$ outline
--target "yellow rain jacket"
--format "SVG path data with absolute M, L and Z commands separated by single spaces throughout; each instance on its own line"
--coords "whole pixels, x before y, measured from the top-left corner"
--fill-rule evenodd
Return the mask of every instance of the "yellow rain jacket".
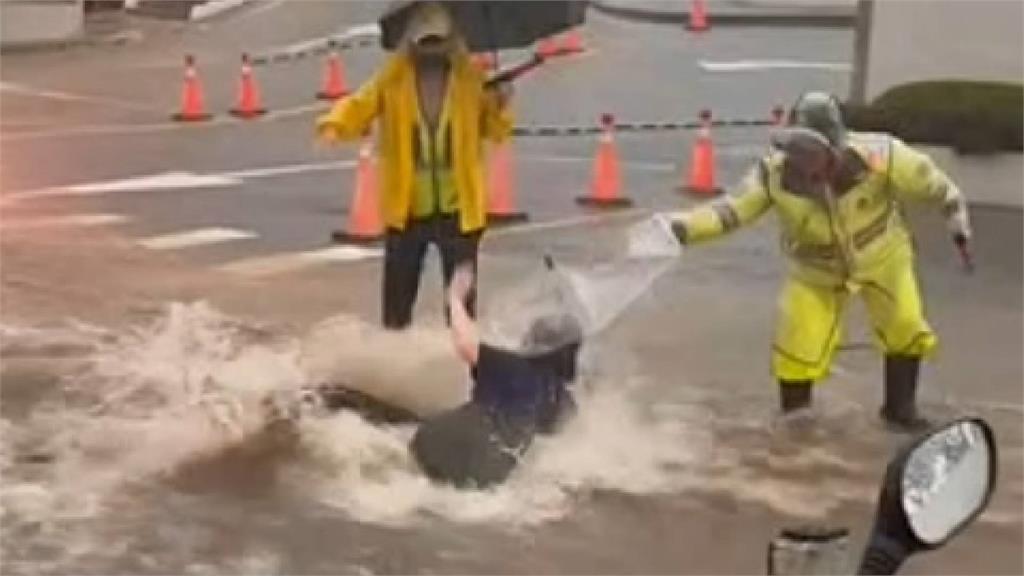
M 408 53 L 396 52 L 385 64 L 382 69 L 355 93 L 337 102 L 331 110 L 317 121 L 317 134 L 330 141 L 359 139 L 367 134 L 374 119 L 381 118 L 378 141 L 381 213 L 386 227 L 403 230 L 411 216 L 416 172 L 413 145 L 419 110 L 414 65 Z M 448 111 L 451 133 L 452 175 L 457 193 L 461 232 L 476 232 L 486 226 L 487 194 L 483 162 L 483 138 L 499 143 L 511 134 L 512 119 L 509 111 L 500 107 L 496 95 L 484 90 L 484 74 L 473 65 L 465 49 L 459 49 L 453 55 L 445 106 Z
M 842 333 L 842 315 L 849 295 L 862 292 L 880 345 L 887 353 L 926 356 L 938 343 L 926 322 L 913 268 L 913 249 L 900 204 L 906 201 L 935 202 L 949 211 L 965 209 L 963 197 L 953 182 L 926 157 L 895 138 L 883 134 L 849 133 L 847 154 L 855 154 L 865 168 L 845 193 L 822 199 L 798 195 L 781 186 L 785 152 L 773 151 L 748 173 L 734 194 L 673 217 L 673 229 L 683 243 L 697 243 L 715 238 L 752 222 L 773 208 L 780 222 L 782 247 L 791 262 L 790 274 L 781 294 L 773 361 L 774 375 L 783 380 L 816 380 L 826 375 Z

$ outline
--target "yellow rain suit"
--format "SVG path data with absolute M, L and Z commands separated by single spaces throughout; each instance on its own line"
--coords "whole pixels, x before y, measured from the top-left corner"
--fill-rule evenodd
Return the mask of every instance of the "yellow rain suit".
M 414 143 L 418 136 L 415 131 L 420 116 L 414 66 L 410 56 L 403 51 L 392 55 L 384 67 L 355 93 L 337 102 L 331 110 L 317 121 L 318 134 L 329 141 L 358 139 L 367 134 L 373 120 L 379 117 L 381 121 L 378 139 L 381 214 L 386 227 L 403 231 L 413 211 L 417 173 Z M 483 138 L 499 142 L 511 134 L 512 118 L 507 109 L 499 106 L 497 96 L 484 88 L 484 74 L 471 63 L 469 56 L 462 47 L 453 52 L 451 74 L 444 104 L 451 145 L 451 178 L 456 193 L 461 233 L 473 233 L 486 226 L 487 194 L 483 163 Z
M 882 134 L 849 133 L 845 154 L 854 154 L 864 168 L 847 192 L 825 198 L 808 198 L 784 189 L 781 182 L 786 153 L 774 150 L 749 172 L 734 194 L 673 217 L 673 229 L 683 243 L 695 243 L 718 237 L 753 221 L 774 208 L 780 222 L 782 247 L 790 262 L 790 271 L 781 293 L 772 362 L 774 377 L 784 381 L 818 380 L 826 376 L 842 335 L 844 307 L 852 294 L 862 294 L 879 346 L 888 354 L 927 357 L 938 342 L 925 318 L 913 265 L 913 249 L 900 204 L 906 201 L 936 202 L 949 211 L 964 209 L 963 197 L 952 181 L 927 158 L 895 138 Z

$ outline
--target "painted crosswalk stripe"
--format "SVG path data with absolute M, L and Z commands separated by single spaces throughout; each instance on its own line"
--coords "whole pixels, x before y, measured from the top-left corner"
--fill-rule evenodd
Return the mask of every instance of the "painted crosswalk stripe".
M 228 228 L 211 227 L 147 238 L 137 241 L 141 246 L 155 250 L 164 250 L 185 248 L 210 244 L 220 243 L 237 240 L 249 239 L 257 237 L 256 233 L 251 231 Z
M 324 249 L 310 251 L 276 254 L 268 256 L 249 258 L 228 263 L 217 267 L 223 271 L 253 277 L 264 276 L 300 270 L 318 264 L 332 262 L 351 262 L 378 258 L 383 255 L 383 251 L 377 248 L 354 246 L 336 246 Z
M 106 213 L 85 213 L 61 216 L 32 218 L 23 220 L 7 217 L 0 221 L 0 229 L 27 229 L 70 226 L 98 226 L 122 223 L 127 221 L 128 217 L 120 214 Z
M 711 72 L 739 72 L 788 69 L 799 70 L 821 70 L 843 72 L 849 71 L 851 67 L 849 63 L 788 60 L 782 59 L 773 59 L 769 60 L 708 61 L 701 60 L 697 63 L 701 69 Z
M 246 179 L 271 178 L 295 174 L 352 169 L 358 164 L 353 160 L 327 161 L 253 168 L 217 173 L 198 174 L 185 171 L 174 171 L 114 180 L 77 184 L 9 193 L 0 198 L 0 203 L 7 203 L 39 197 L 73 195 L 95 195 L 113 193 L 159 191 L 182 189 L 223 188 L 241 186 Z

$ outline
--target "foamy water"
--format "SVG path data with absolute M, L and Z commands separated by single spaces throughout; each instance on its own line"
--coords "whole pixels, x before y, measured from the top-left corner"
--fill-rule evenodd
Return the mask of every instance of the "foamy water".
M 52 348 L 55 340 L 76 343 L 83 369 L 62 379 L 60 393 L 40 403 L 15 426 L 4 420 L 0 456 L 6 474 L 1 508 L 7 526 L 90 517 L 104 510 L 106 500 L 125 484 L 165 475 L 182 465 L 246 440 L 265 425 L 265 398 L 289 399 L 302 385 L 342 375 L 346 379 L 373 372 L 385 395 L 400 399 L 420 390 L 433 398 L 420 404 L 432 412 L 462 402 L 468 389 L 464 367 L 444 364 L 440 355 L 452 355 L 443 329 L 409 332 L 413 346 L 344 316 L 326 321 L 302 338 L 278 336 L 226 316 L 202 303 L 169 305 L 165 313 L 148 324 L 115 334 L 97 327 L 61 326 L 58 332 L 5 329 L 5 343 L 40 350 Z M 638 493 L 671 491 L 685 484 L 685 467 L 709 447 L 707 435 L 677 416 L 658 419 L 630 400 L 630 382 L 590 382 L 581 392 L 579 416 L 559 437 L 540 439 L 506 485 L 490 491 L 466 492 L 432 484 L 422 476 L 406 450 L 412 427 L 375 427 L 350 412 L 302 417 L 300 423 L 302 458 L 289 478 L 298 490 L 359 520 L 405 526 L 436 515 L 460 522 L 537 523 L 561 517 L 572 509 L 573 493 L 598 488 Z M 14 452 L 26 446 L 47 460 L 41 474 L 24 472 Z M 422 375 L 422 366 L 435 366 L 433 380 Z M 344 358 L 361 366 L 340 366 L 337 358 Z M 407 360 L 394 362 L 396 348 Z
M 158 521 L 131 499 L 132 487 L 174 491 L 173 484 L 157 482 L 192 462 L 201 467 L 230 447 L 252 441 L 266 423 L 266 398 L 290 403 L 304 384 L 373 375 L 372 384 L 396 401 L 421 396 L 415 408 L 429 413 L 462 402 L 467 391 L 465 369 L 452 360 L 447 333 L 442 327 L 417 329 L 401 335 L 384 333 L 349 317 L 330 318 L 303 335 L 289 336 L 231 318 L 203 303 L 173 304 L 152 321 L 120 332 L 73 322 L 44 328 L 2 327 L 4 358 L 54 357 L 66 372 L 54 391 L 12 420 L 0 420 L 0 518 L 6 567 L 13 572 L 68 572 L 80 569 L 85 558 L 107 567 L 128 556 L 158 568 L 185 557 L 196 573 L 274 572 L 286 562 L 287 546 L 227 551 L 223 556 L 200 552 L 206 537 L 186 512 L 181 523 Z M 732 396 L 726 415 L 690 393 L 683 402 L 669 390 L 635 378 L 603 377 L 601 368 L 590 366 L 578 384 L 580 413 L 558 436 L 539 438 L 506 484 L 484 491 L 461 491 L 428 482 L 406 450 L 413 426 L 374 426 L 352 413 L 307 413 L 297 421 L 298 440 L 283 469 L 281 491 L 359 522 L 399 528 L 418 528 L 440 519 L 462 525 L 527 527 L 565 518 L 588 503 L 588 494 L 599 490 L 638 495 L 716 494 L 767 507 L 788 516 L 820 521 L 845 502 L 874 500 L 880 463 L 848 458 L 852 442 L 858 455 L 878 450 L 893 440 L 877 427 L 873 414 L 852 403 L 829 402 L 809 430 L 790 432 L 762 402 Z M 123 536 L 136 525 L 160 530 L 161 556 L 148 558 Z M 218 510 L 217 496 L 196 505 Z M 249 522 L 247 511 L 237 521 Z

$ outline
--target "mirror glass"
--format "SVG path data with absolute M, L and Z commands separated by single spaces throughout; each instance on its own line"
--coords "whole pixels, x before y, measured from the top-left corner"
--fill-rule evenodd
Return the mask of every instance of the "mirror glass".
M 911 453 L 904 468 L 902 478 L 902 504 L 911 528 L 920 540 L 928 544 L 939 544 L 967 520 L 984 504 L 990 486 L 991 452 L 987 437 L 979 424 L 972 421 L 959 421 L 934 433 Z

